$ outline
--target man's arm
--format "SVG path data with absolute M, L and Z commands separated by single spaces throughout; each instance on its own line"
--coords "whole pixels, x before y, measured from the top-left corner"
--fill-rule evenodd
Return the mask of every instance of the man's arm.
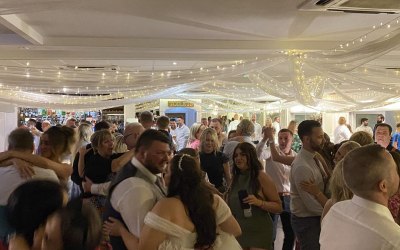
M 7 151 L 11 153 L 10 154 L 11 158 L 18 158 L 31 163 L 36 166 L 41 167 L 47 169 L 52 169 L 57 175 L 61 180 L 67 180 L 68 178 L 72 173 L 72 166 L 68 164 L 55 162 L 39 155 L 27 154 L 21 152 L 15 151 Z
M 120 169 L 126 164 L 134 157 L 135 153 L 135 152 L 133 149 L 129 151 L 124 153 L 123 155 L 113 160 L 112 159 L 112 164 L 111 166 L 112 172 L 116 172 Z
M 107 196 L 108 195 L 109 187 L 111 183 L 110 181 L 108 182 L 96 184 L 93 183 L 89 178 L 85 177 L 85 181 L 82 182 L 82 186 L 84 191 L 86 192 L 90 192 L 92 194 Z
M 270 158 L 271 156 L 271 152 L 270 150 L 265 148 L 265 145 L 267 142 L 268 141 L 263 138 L 256 146 L 256 151 L 258 159 L 262 160 L 266 160 Z
M 265 127 L 264 130 L 264 135 L 263 140 L 269 139 L 268 140 L 268 142 L 270 146 L 270 153 L 272 160 L 286 165 L 291 165 L 295 158 L 294 156 L 286 156 L 280 155 L 277 149 L 276 148 L 274 141 L 273 129 L 268 127 Z
M 293 173 L 292 174 L 294 183 L 291 183 L 291 185 L 296 185 L 297 190 L 300 197 L 306 207 L 307 207 L 308 211 L 317 214 L 321 215 L 323 210 L 323 207 L 317 199 L 311 194 L 302 189 L 301 183 L 307 182 L 311 180 L 315 180 L 315 177 L 311 170 L 307 167 L 297 167 Z M 292 170 L 293 172 L 293 167 Z

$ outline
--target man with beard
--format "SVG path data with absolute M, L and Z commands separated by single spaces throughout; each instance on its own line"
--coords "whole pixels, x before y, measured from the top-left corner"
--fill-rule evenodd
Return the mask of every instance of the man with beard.
M 375 135 L 375 131 L 378 125 L 381 124 L 385 123 L 385 118 L 382 114 L 378 114 L 376 119 L 376 123 L 373 130 L 373 138 Z
M 322 249 L 400 249 L 400 227 L 395 222 L 391 213 L 388 208 L 388 199 L 398 192 L 399 184 L 399 176 L 397 170 L 396 164 L 391 155 L 384 148 L 379 145 L 368 145 L 353 150 L 345 156 L 343 164 L 343 174 L 344 180 L 347 186 L 354 194 L 352 199 L 336 203 L 330 210 L 322 222 L 322 227 L 320 239 Z
M 292 167 L 290 175 L 291 190 L 291 197 L 292 227 L 299 242 L 302 250 L 313 250 L 320 249 L 319 238 L 321 228 L 320 221 L 323 208 L 327 200 L 326 194 L 329 175 L 328 171 L 315 155 L 319 151 L 324 140 L 324 133 L 319 122 L 312 120 L 305 120 L 298 125 L 298 134 L 302 142 L 303 146 L 292 163 Z M 315 185 L 319 190 L 315 196 L 308 193 L 302 187 L 305 185 Z
M 128 164 L 123 167 L 112 182 L 109 191 L 109 201 L 106 206 L 105 218 L 114 217 L 121 220 L 126 226 L 129 232 L 138 238 L 140 237 L 140 233 L 144 223 L 145 216 L 159 200 L 166 196 L 166 190 L 159 175 L 163 172 L 170 159 L 171 153 L 171 147 L 169 138 L 162 132 L 157 130 L 149 129 L 141 134 L 136 144 L 135 155 Z M 110 238 L 114 250 L 127 249 L 120 236 Z

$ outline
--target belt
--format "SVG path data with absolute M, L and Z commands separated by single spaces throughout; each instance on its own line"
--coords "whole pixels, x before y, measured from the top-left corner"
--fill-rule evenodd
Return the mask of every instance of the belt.
M 290 192 L 278 192 L 279 196 L 290 196 Z

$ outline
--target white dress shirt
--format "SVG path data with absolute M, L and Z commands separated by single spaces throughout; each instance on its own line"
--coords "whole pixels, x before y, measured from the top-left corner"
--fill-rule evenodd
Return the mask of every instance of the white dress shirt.
M 283 192 L 290 192 L 290 179 L 289 181 L 290 176 L 291 166 L 283 164 L 279 162 L 273 161 L 271 155 L 271 148 L 266 146 L 266 141 L 261 140 L 256 146 L 257 154 L 260 160 L 266 160 L 265 168 L 266 174 L 270 175 L 276 187 L 278 192 L 282 193 Z M 276 146 L 277 152 L 278 150 L 279 155 L 286 156 L 296 156 L 296 152 L 290 149 L 290 154 L 287 155 L 281 151 L 279 147 Z
M 186 147 L 187 143 L 190 134 L 190 130 L 184 123 L 181 127 L 177 126 L 177 127 L 175 130 L 176 134 L 177 150 L 178 151 Z
M 272 126 L 274 129 L 275 130 L 274 137 L 275 142 L 278 142 L 278 134 L 281 128 L 280 127 L 280 123 L 276 121 L 272 123 Z
M 362 125 L 360 126 L 355 129 L 355 132 L 363 131 L 369 133 L 367 134 L 371 135 L 372 138 L 373 134 L 373 131 L 371 127 Z
M 234 120 L 230 122 L 228 126 L 227 133 L 230 134 L 228 133 L 232 130 L 236 130 L 238 125 L 240 122 L 239 120 Z
M 253 141 L 260 141 L 262 138 L 262 128 L 260 124 L 256 122 L 252 123 L 254 124 L 254 136 L 252 137 Z
M 5 206 L 7 203 L 7 201 L 11 193 L 20 185 L 24 183 L 30 179 L 25 179 L 21 177 L 19 172 L 16 167 L 12 166 L 6 167 L 0 167 L 0 205 Z M 59 179 L 53 170 L 36 167 L 34 165 L 33 169 L 35 173 L 32 177 L 34 179 L 42 179 L 54 181 L 59 183 Z
M 334 204 L 322 221 L 322 225 L 320 237 L 321 250 L 334 250 L 338 249 L 345 250 L 352 250 L 356 249 L 369 250 L 378 250 L 400 249 L 400 226 L 396 224 L 388 208 L 383 205 L 355 196 L 351 199 Z
M 343 125 L 339 125 L 334 131 L 334 144 L 336 144 L 340 143 L 345 140 L 349 140 L 350 136 L 351 138 L 351 133 L 347 126 L 344 123 Z
M 158 200 L 162 199 L 164 195 L 160 189 L 154 184 L 157 180 L 157 176 L 153 174 L 134 157 L 130 162 L 150 181 L 137 177 L 131 177 L 124 180 L 115 187 L 110 199 L 112 207 L 118 212 L 120 213 L 129 231 L 137 237 L 140 237 L 140 233 L 144 223 L 145 214 L 151 210 Z
M 314 158 L 315 154 L 306 150 L 302 148 L 297 155 L 293 162 L 290 175 L 291 191 L 291 201 L 290 208 L 293 214 L 298 217 L 306 217 L 321 216 L 322 214 L 323 208 L 314 196 L 303 190 L 300 185 L 301 182 L 306 181 L 313 179 L 321 192 L 324 192 L 324 181 L 318 166 Z

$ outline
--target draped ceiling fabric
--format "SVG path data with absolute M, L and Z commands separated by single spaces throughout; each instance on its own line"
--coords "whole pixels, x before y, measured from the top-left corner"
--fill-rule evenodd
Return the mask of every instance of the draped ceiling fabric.
M 59 69 L 51 68 L 39 68 L 28 65 L 22 66 L 0 65 L 0 77 L 5 83 L 0 85 L 0 101 L 13 103 L 19 106 L 74 110 L 97 109 L 123 105 L 132 103 L 141 104 L 141 109 L 147 109 L 158 105 L 157 100 L 161 98 L 202 99 L 200 105 L 206 110 L 223 112 L 230 111 L 239 112 L 286 108 L 298 103 L 317 110 L 329 112 L 348 111 L 376 107 L 393 103 L 398 101 L 400 85 L 395 83 L 399 81 L 399 72 L 376 67 L 368 63 L 400 46 L 400 26 L 398 18 L 388 22 L 366 34 L 326 51 L 277 51 L 267 54 L 262 54 L 252 60 L 240 61 L 228 61 L 215 67 L 211 67 L 185 70 L 157 71 L 116 70 L 111 68 L 102 71 L 69 67 Z M 37 9 L 43 10 L 63 7 L 67 1 L 43 1 L 26 1 L 15 1 L 0 5 L 0 14 L 16 14 Z M 266 103 L 264 97 L 275 97 L 274 101 Z M 68 1 L 68 4 L 80 4 L 76 1 Z

